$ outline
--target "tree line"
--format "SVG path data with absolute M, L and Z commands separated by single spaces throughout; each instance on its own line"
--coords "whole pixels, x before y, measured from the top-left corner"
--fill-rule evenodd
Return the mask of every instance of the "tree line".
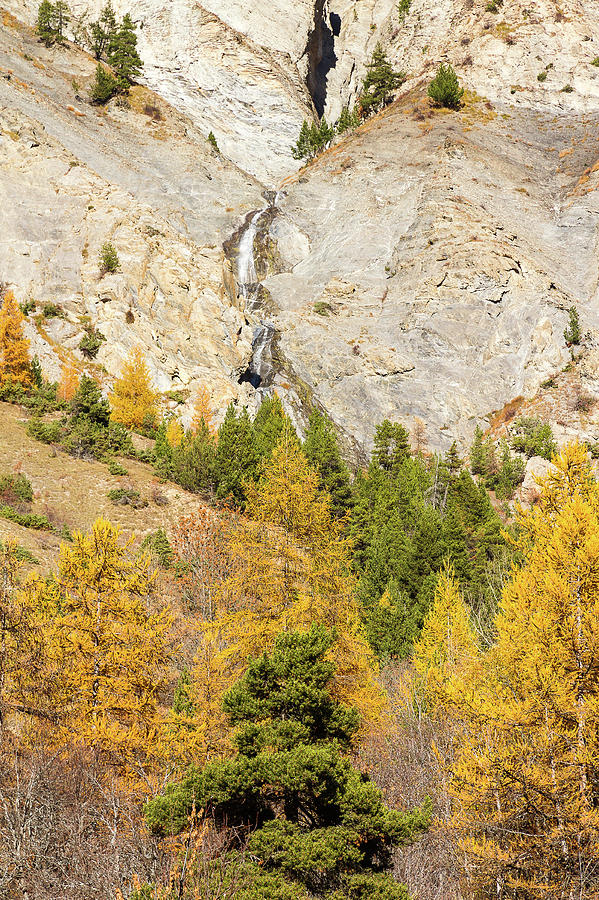
M 65 0 L 42 0 L 38 8 L 36 31 L 41 41 L 48 47 L 65 43 L 67 27 L 71 21 L 74 41 L 91 50 L 98 62 L 90 96 L 93 102 L 105 103 L 116 94 L 126 94 L 130 86 L 142 73 L 143 64 L 138 52 L 136 28 L 129 13 L 125 14 L 119 23 L 110 0 L 105 4 L 97 20 L 88 22 L 87 15 L 77 18 L 73 17 Z M 103 64 L 104 59 L 110 68 Z

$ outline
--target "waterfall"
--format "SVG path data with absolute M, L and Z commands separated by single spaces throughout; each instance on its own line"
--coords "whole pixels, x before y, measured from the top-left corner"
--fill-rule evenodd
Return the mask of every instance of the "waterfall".
M 269 224 L 277 211 L 279 199 L 285 195 L 280 192 L 264 194 L 267 204 L 251 216 L 239 238 L 236 261 L 237 279 L 240 294 L 244 298 L 245 314 L 255 324 L 252 345 L 252 356 L 246 370 L 239 378 L 240 383 L 248 382 L 257 390 L 262 392 L 270 386 L 274 377 L 272 346 L 276 333 L 274 325 L 270 322 L 262 319 L 260 305 L 260 282 L 257 275 L 256 264 L 256 239 L 260 232 L 263 218 Z
M 243 233 L 238 246 L 237 267 L 239 288 L 244 299 L 253 301 L 257 292 L 257 278 L 254 255 L 254 245 L 260 220 L 269 207 L 266 206 L 254 214 Z

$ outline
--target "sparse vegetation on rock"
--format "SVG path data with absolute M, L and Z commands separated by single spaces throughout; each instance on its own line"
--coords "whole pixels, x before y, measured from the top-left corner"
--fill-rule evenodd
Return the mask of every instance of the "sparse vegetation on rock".
M 460 86 L 457 74 L 450 63 L 445 64 L 441 63 L 434 78 L 429 85 L 427 91 L 429 97 L 441 106 L 454 110 L 459 109 L 461 104 L 464 91 Z
M 103 276 L 108 273 L 113 273 L 117 271 L 120 265 L 118 256 L 115 246 L 110 242 L 105 242 L 100 249 L 99 258 L 99 264 L 100 272 Z
M 564 339 L 568 345 L 579 345 L 581 338 L 581 333 L 578 310 L 574 305 L 569 310 L 569 321 L 568 325 L 564 331 Z
M 550 424 L 534 417 L 521 417 L 515 420 L 511 428 L 511 443 L 513 448 L 523 453 L 526 457 L 539 456 L 550 460 L 557 450 Z
M 70 12 L 68 6 L 64 0 L 59 0 L 55 3 L 50 2 L 50 0 L 42 0 L 38 9 L 36 31 L 41 40 L 48 48 L 55 43 L 62 43 L 65 39 L 65 28 L 70 19 Z
M 90 93 L 90 98 L 92 102 L 102 105 L 106 103 L 118 93 L 119 86 L 116 79 L 105 67 L 102 63 L 98 63 L 95 74 L 95 78 Z
M 368 115 L 381 109 L 391 100 L 394 92 L 404 82 L 406 77 L 405 73 L 394 70 L 381 44 L 378 43 L 367 66 L 367 72 L 362 84 L 362 88 L 359 98 L 359 104 L 364 115 Z
M 102 344 L 106 339 L 102 333 L 90 325 L 86 327 L 85 333 L 79 344 L 79 348 L 86 358 L 91 359 L 95 358 Z

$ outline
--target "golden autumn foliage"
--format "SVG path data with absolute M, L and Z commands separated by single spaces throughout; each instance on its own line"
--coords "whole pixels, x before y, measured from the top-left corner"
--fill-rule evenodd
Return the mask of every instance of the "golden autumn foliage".
M 380 723 L 387 703 L 376 679 L 376 661 L 361 632 L 358 610 L 354 596 L 355 577 L 351 569 L 350 543 L 343 533 L 343 523 L 332 518 L 330 496 L 318 489 L 318 477 L 308 464 L 295 437 L 287 425 L 257 487 L 248 489 L 247 518 L 241 519 L 228 536 L 227 547 L 231 570 L 219 587 L 213 619 L 205 618 L 193 679 L 193 698 L 198 729 L 208 736 L 221 717 L 218 713 L 218 700 L 244 670 L 249 659 L 272 647 L 280 632 L 293 629 L 307 630 L 313 622 L 336 628 L 337 640 L 333 650 L 337 667 L 335 690 L 340 699 L 357 706 L 365 724 Z
M 458 585 L 453 567 L 448 564 L 440 574 L 432 605 L 425 618 L 421 634 L 413 649 L 413 665 L 421 683 L 421 689 L 431 709 L 443 707 L 449 699 L 452 681 L 457 672 L 461 673 L 469 668 L 478 655 L 478 650 L 468 611 Z
M 12 291 L 7 291 L 4 296 L 0 313 L 0 384 L 9 381 L 17 382 L 28 387 L 32 382 L 29 353 L 29 341 L 24 337 L 23 328 L 24 317 L 19 307 Z
M 57 572 L 49 579 L 32 576 L 19 593 L 19 603 L 27 610 L 43 648 L 44 668 L 23 684 L 22 702 L 45 727 L 45 740 L 56 745 L 77 743 L 93 748 L 125 775 L 139 773 L 153 752 L 158 728 L 158 695 L 163 685 L 167 659 L 166 636 L 171 623 L 169 611 L 149 612 L 145 603 L 153 581 L 147 557 L 133 557 L 128 545 L 121 546 L 119 530 L 103 519 L 98 519 L 89 534 L 75 533 L 72 545 L 62 544 Z
M 73 363 L 69 361 L 62 366 L 61 371 L 61 377 L 58 388 L 57 395 L 60 400 L 69 401 L 74 397 L 79 385 L 79 377 L 76 369 Z
M 216 432 L 213 421 L 213 413 L 210 402 L 210 396 L 208 391 L 205 386 L 201 386 L 198 393 L 194 406 L 194 412 L 191 427 L 192 434 L 196 434 L 200 430 L 203 422 L 210 435 L 215 436 Z
M 39 671 L 41 660 L 40 646 L 27 608 L 19 599 L 17 591 L 22 565 L 17 553 L 17 545 L 10 541 L 0 542 L 0 738 L 10 716 L 16 712 L 24 712 L 21 687 L 25 681 L 29 682 L 35 672 Z
M 180 422 L 176 419 L 172 418 L 167 425 L 165 437 L 169 446 L 175 448 L 180 446 L 184 436 L 184 430 Z
M 461 705 L 456 707 L 463 729 L 454 762 L 450 767 L 450 785 L 454 800 L 453 824 L 471 896 L 546 900 L 550 898 L 591 897 L 599 895 L 599 811 L 596 800 L 599 781 L 599 490 L 582 446 L 570 445 L 555 462 L 555 470 L 541 483 L 542 493 L 538 508 L 520 512 L 518 544 L 525 558 L 503 591 L 496 623 L 497 641 L 485 655 L 476 677 L 460 681 Z
M 130 428 L 140 427 L 146 422 L 155 420 L 157 413 L 157 393 L 152 389 L 150 374 L 145 361 L 142 348 L 138 346 L 132 350 L 123 366 L 121 375 L 116 381 L 112 391 L 109 395 L 112 411 L 111 416 L 112 420 Z

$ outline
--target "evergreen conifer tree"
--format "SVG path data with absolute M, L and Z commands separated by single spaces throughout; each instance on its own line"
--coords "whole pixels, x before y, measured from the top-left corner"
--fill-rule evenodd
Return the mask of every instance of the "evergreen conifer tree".
M 48 47 L 55 43 L 56 39 L 56 13 L 55 6 L 48 0 L 42 0 L 39 6 L 38 11 L 36 30 L 42 42 Z
M 393 848 L 409 842 L 428 826 L 431 811 L 428 805 L 404 814 L 386 808 L 379 790 L 346 756 L 357 734 L 358 718 L 355 708 L 344 706 L 331 694 L 334 666 L 330 659 L 334 638 L 324 627 L 313 626 L 307 633 L 290 632 L 279 637 L 273 650 L 250 663 L 248 670 L 225 697 L 224 706 L 230 725 L 237 728 L 233 739 L 237 754 L 231 759 L 210 763 L 147 804 L 146 817 L 153 830 L 161 834 L 178 833 L 185 829 L 194 806 L 219 829 L 229 827 L 248 834 L 247 857 L 235 896 L 242 900 L 272 900 L 276 898 L 372 898 L 378 900 L 406 900 L 406 891 L 389 874 Z
M 330 421 L 315 408 L 310 416 L 303 446 L 303 450 L 309 463 L 318 472 L 320 486 L 330 494 L 332 503 L 332 511 L 335 516 L 340 516 L 345 514 L 351 506 L 352 497 L 349 471 L 342 458 L 339 449 L 336 436 Z
M 254 444 L 253 428 L 246 409 L 238 416 L 232 402 L 227 410 L 224 420 L 218 431 L 218 439 L 214 467 L 217 498 L 228 501 L 241 508 L 245 507 L 245 484 L 256 478 L 258 458 Z
M 452 476 L 457 474 L 460 470 L 462 468 L 463 462 L 459 455 L 456 441 L 453 441 L 449 450 L 445 456 L 445 462 Z
M 427 91 L 430 98 L 440 105 L 447 108 L 456 110 L 460 107 L 464 91 L 461 87 L 456 73 L 450 63 L 445 64 L 441 63 L 434 78 L 429 85 Z
M 33 382 L 35 387 L 39 389 L 43 387 L 44 382 L 42 369 L 41 364 L 37 355 L 34 356 L 31 362 L 31 374 Z
M 472 474 L 485 476 L 487 471 L 487 464 L 485 448 L 483 438 L 483 432 L 479 425 L 477 425 L 475 431 L 474 439 L 469 454 L 470 469 Z
M 110 416 L 110 406 L 107 400 L 102 396 L 100 388 L 96 381 L 89 375 L 83 374 L 76 392 L 71 402 L 70 411 L 70 424 L 72 425 L 77 421 L 83 419 L 102 428 L 108 428 Z
M 126 14 L 109 43 L 107 54 L 108 61 L 114 70 L 119 89 L 124 92 L 128 91 L 129 87 L 141 73 L 143 68 L 143 63 L 137 51 L 137 36 L 135 26 L 129 14 Z
M 65 0 L 56 0 L 54 7 L 55 28 L 56 42 L 63 43 L 65 39 L 64 31 L 70 19 L 70 12 Z
M 360 105 L 366 116 L 384 107 L 390 100 L 394 91 L 405 81 L 405 73 L 394 71 L 381 44 L 377 43 L 371 59 L 367 66 L 367 72 L 363 82 L 362 91 L 359 98 Z
M 376 427 L 374 439 L 373 462 L 386 472 L 390 474 L 397 474 L 400 466 L 410 455 L 409 433 L 400 423 L 392 423 L 386 418 L 381 424 Z
M 305 119 L 302 124 L 297 142 L 291 149 L 293 158 L 298 160 L 311 158 L 312 154 L 312 150 L 310 138 L 310 127 Z
M 90 28 L 91 32 L 91 48 L 97 60 L 100 60 L 106 53 L 110 44 L 115 38 L 117 31 L 117 22 L 115 12 L 112 5 L 111 0 L 108 1 L 101 11 L 99 19 L 91 24 Z
M 340 117 L 336 125 L 336 130 L 338 134 L 342 134 L 351 129 L 356 127 L 359 123 L 357 114 L 354 109 L 350 111 L 346 105 L 342 110 Z
M 581 339 L 581 333 L 578 309 L 573 305 L 569 310 L 569 322 L 567 327 L 564 331 L 564 339 L 569 346 L 579 344 Z
M 93 103 L 102 104 L 107 103 L 118 91 L 118 83 L 115 77 L 100 63 L 97 64 L 95 75 L 95 79 L 90 92 L 90 98 Z
M 196 492 L 207 493 L 211 490 L 213 482 L 216 446 L 213 435 L 209 431 L 207 425 L 203 421 L 194 433 L 187 433 L 178 446 L 173 449 L 171 457 L 170 477 L 176 482 L 188 490 Z
M 154 469 L 161 481 L 166 481 L 172 476 L 172 469 L 173 449 L 169 443 L 166 434 L 168 426 L 168 421 L 164 419 L 160 423 L 157 430 L 154 447 Z
M 258 461 L 269 458 L 280 437 L 285 426 L 289 421 L 284 412 L 280 398 L 276 395 L 272 397 L 265 397 L 259 408 L 252 425 L 253 442 L 256 455 Z

